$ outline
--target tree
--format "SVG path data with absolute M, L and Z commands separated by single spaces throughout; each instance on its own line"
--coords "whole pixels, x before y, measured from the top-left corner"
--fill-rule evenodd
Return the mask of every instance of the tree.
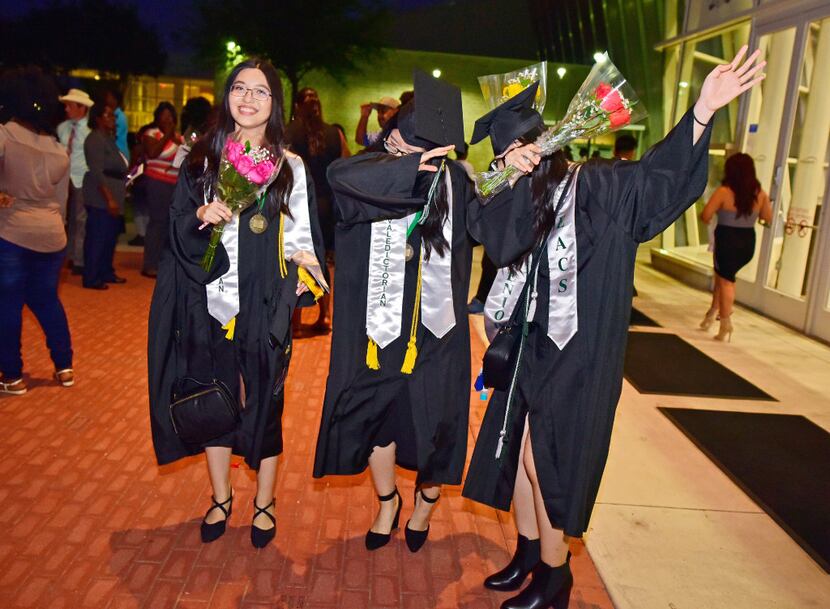
M 283 73 L 290 84 L 291 100 L 295 97 L 300 81 L 306 73 L 314 69 L 322 70 L 341 83 L 348 74 L 359 70 L 364 61 L 376 57 L 381 52 L 383 31 L 387 24 L 388 14 L 384 6 L 376 0 L 218 0 L 199 0 L 193 4 L 198 17 L 191 36 L 200 55 L 212 63 L 213 67 L 224 67 L 229 42 L 237 43 L 245 55 L 259 55 L 268 59 Z
M 0 56 L 4 65 L 24 65 L 35 64 L 57 72 L 64 72 L 79 68 L 93 69 L 118 75 L 122 79 L 131 74 L 159 75 L 162 71 L 167 60 L 158 34 L 141 22 L 135 7 L 106 0 L 56 0 L 45 6 L 33 8 L 19 18 L 3 24 L 0 40 Z

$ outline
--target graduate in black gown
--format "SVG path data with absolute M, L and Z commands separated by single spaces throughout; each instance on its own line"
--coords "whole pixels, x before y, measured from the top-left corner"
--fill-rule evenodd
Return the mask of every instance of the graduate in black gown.
M 621 388 L 635 257 L 638 244 L 649 240 L 673 223 L 702 193 L 707 183 L 708 144 L 713 113 L 759 81 L 756 53 L 741 65 L 745 47 L 732 63 L 716 68 L 705 80 L 698 101 L 663 140 L 650 149 L 640 161 L 590 161 L 578 167 L 569 166 L 562 151 L 540 160 L 538 147 L 518 140 L 527 133 L 531 95 L 521 104 L 511 100 L 478 121 L 473 141 L 490 135 L 497 157 L 530 175 L 486 204 L 470 208 L 470 231 L 498 266 L 508 268 L 500 270 L 485 311 L 494 319 L 506 319 L 525 281 L 531 285 L 530 329 L 520 359 L 513 391 L 494 391 L 477 440 L 463 492 L 464 496 L 505 511 L 513 504 L 519 539 L 515 555 L 506 568 L 488 577 L 484 585 L 497 590 L 518 590 L 532 570 L 532 582 L 518 595 L 502 603 L 502 609 L 567 608 L 572 579 L 568 563 L 567 537 L 580 537 L 586 531 L 606 460 L 614 415 Z M 537 278 L 523 276 L 533 251 L 539 258 Z M 553 210 L 562 193 L 562 205 L 554 216 Z M 542 123 L 537 114 L 536 134 Z
M 313 304 L 306 281 L 319 293 L 319 287 L 308 279 L 309 273 L 325 286 L 320 261 L 324 256 L 314 200 L 313 184 L 301 159 L 284 149 L 282 87 L 278 73 L 270 64 L 253 58 L 236 66 L 228 77 L 216 126 L 193 147 L 180 174 L 171 208 L 171 248 L 161 263 L 150 310 L 148 355 L 151 426 L 156 457 L 160 465 L 205 451 L 213 492 L 212 503 L 201 525 L 202 542 L 211 542 L 223 534 L 234 502 L 229 478 L 231 453 L 241 455 L 258 476 L 250 540 L 258 548 L 272 540 L 276 529 L 273 495 L 278 456 L 282 451 L 281 418 L 284 397 L 283 386 L 291 351 L 290 319 L 296 306 Z M 239 400 L 242 410 L 241 421 L 235 431 L 199 446 L 184 443 L 175 433 L 169 413 L 172 393 L 192 390 L 189 379 L 204 383 L 221 380 Z M 255 204 L 237 215 L 213 196 L 219 163 L 227 138 L 270 148 L 280 169 L 263 200 L 262 210 Z M 214 224 L 227 220 L 211 271 L 205 272 L 200 265 Z M 266 229 L 250 221 L 258 212 L 267 217 Z
M 336 281 L 331 359 L 313 476 L 359 474 L 369 467 L 382 506 L 365 540 L 370 551 L 386 544 L 397 527 L 402 501 L 396 485 L 395 464 L 418 472 L 415 505 L 405 531 L 408 548 L 416 552 L 426 541 L 432 507 L 443 484 L 460 484 L 465 461 L 470 388 L 469 330 L 466 308 L 472 250 L 466 226 L 467 206 L 476 197 L 463 168 L 445 158 L 450 149 L 464 147 L 460 89 L 416 71 L 414 100 L 402 107 L 382 141 L 384 152 L 369 152 L 332 163 L 327 174 L 335 197 Z

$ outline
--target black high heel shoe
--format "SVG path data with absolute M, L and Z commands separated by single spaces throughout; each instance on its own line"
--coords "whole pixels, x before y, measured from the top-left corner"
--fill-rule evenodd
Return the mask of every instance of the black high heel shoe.
M 200 527 L 201 539 L 202 543 L 209 543 L 214 541 L 220 537 L 225 533 L 227 521 L 232 513 L 233 492 L 231 491 L 228 499 L 222 502 L 217 502 L 214 496 L 211 496 L 212 505 L 206 513 Z M 219 509 L 224 513 L 225 518 L 219 522 L 208 524 L 206 520 L 208 516 L 213 509 Z M 228 505 L 227 509 L 223 506 Z
M 564 564 L 558 567 L 552 567 L 541 561 L 533 570 L 531 583 L 518 595 L 503 602 L 500 609 L 568 609 L 571 591 L 573 584 L 573 577 L 567 559 Z
M 513 591 L 519 589 L 533 569 L 541 561 L 541 548 L 539 538 L 532 540 L 519 534 L 515 552 L 509 563 L 502 569 L 486 578 L 483 585 L 487 588 L 500 591 Z
M 274 497 L 269 504 L 262 508 L 256 505 L 256 498 L 254 498 L 253 505 L 255 509 L 252 521 L 251 530 L 251 539 L 252 545 L 256 548 L 264 548 L 276 536 L 276 521 L 275 516 L 266 511 L 270 507 L 275 505 Z M 254 525 L 253 522 L 260 514 L 263 514 L 271 520 L 274 525 L 271 529 L 263 529 Z
M 402 500 L 396 487 L 394 492 L 383 496 L 378 496 L 379 501 L 384 502 L 392 500 L 397 497 L 398 501 L 398 505 L 390 532 L 385 534 L 381 533 L 377 533 L 370 530 L 366 533 L 365 543 L 366 549 L 372 551 L 384 546 L 390 541 L 392 533 L 398 529 L 399 525 L 399 518 L 402 506 Z
M 420 550 L 427 540 L 429 531 L 429 525 L 425 531 L 418 531 L 408 528 L 409 520 L 405 527 L 405 536 L 406 544 L 409 550 L 414 553 Z M 432 499 L 426 496 L 421 489 L 415 488 L 414 501 L 417 502 L 417 496 L 420 492 L 421 499 L 430 504 L 435 504 L 441 496 Z

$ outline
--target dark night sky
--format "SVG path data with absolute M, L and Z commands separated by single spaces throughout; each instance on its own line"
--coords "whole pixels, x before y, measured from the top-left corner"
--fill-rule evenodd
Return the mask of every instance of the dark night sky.
M 159 32 L 166 32 L 180 24 L 186 23 L 189 8 L 191 4 L 191 0 L 115 0 L 128 4 L 137 5 L 141 18 Z M 0 0 L 0 17 L 14 17 L 23 13 L 31 6 L 48 4 L 49 0 L 27 0 L 23 2 L 19 0 Z M 451 0 L 385 0 L 394 9 L 403 10 L 444 3 L 451 4 Z M 176 51 L 178 46 L 174 36 L 169 34 L 164 36 L 165 45 L 169 51 Z

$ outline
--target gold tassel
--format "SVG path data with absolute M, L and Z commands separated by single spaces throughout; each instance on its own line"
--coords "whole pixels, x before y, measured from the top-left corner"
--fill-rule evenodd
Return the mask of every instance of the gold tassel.
M 226 334 L 225 339 L 232 341 L 234 337 L 235 330 L 236 316 L 229 321 L 226 325 L 222 326 L 222 330 L 227 330 Z
M 368 341 L 366 357 L 366 364 L 369 369 L 376 370 L 380 370 L 380 365 L 378 355 L 378 345 L 373 339 L 369 337 Z
M 416 343 L 417 337 L 417 330 L 419 322 L 421 291 L 422 282 L 421 281 L 421 271 L 423 255 L 419 259 L 416 293 L 410 335 L 404 360 L 400 371 L 405 374 L 412 374 L 418 354 Z
M 316 303 L 324 294 L 323 290 L 311 274 L 304 267 L 298 267 L 298 277 L 308 288 L 313 295 Z
M 285 259 L 284 242 L 284 214 L 280 211 L 279 218 L 278 254 L 280 267 L 280 275 L 282 279 L 286 278 L 288 273 Z

